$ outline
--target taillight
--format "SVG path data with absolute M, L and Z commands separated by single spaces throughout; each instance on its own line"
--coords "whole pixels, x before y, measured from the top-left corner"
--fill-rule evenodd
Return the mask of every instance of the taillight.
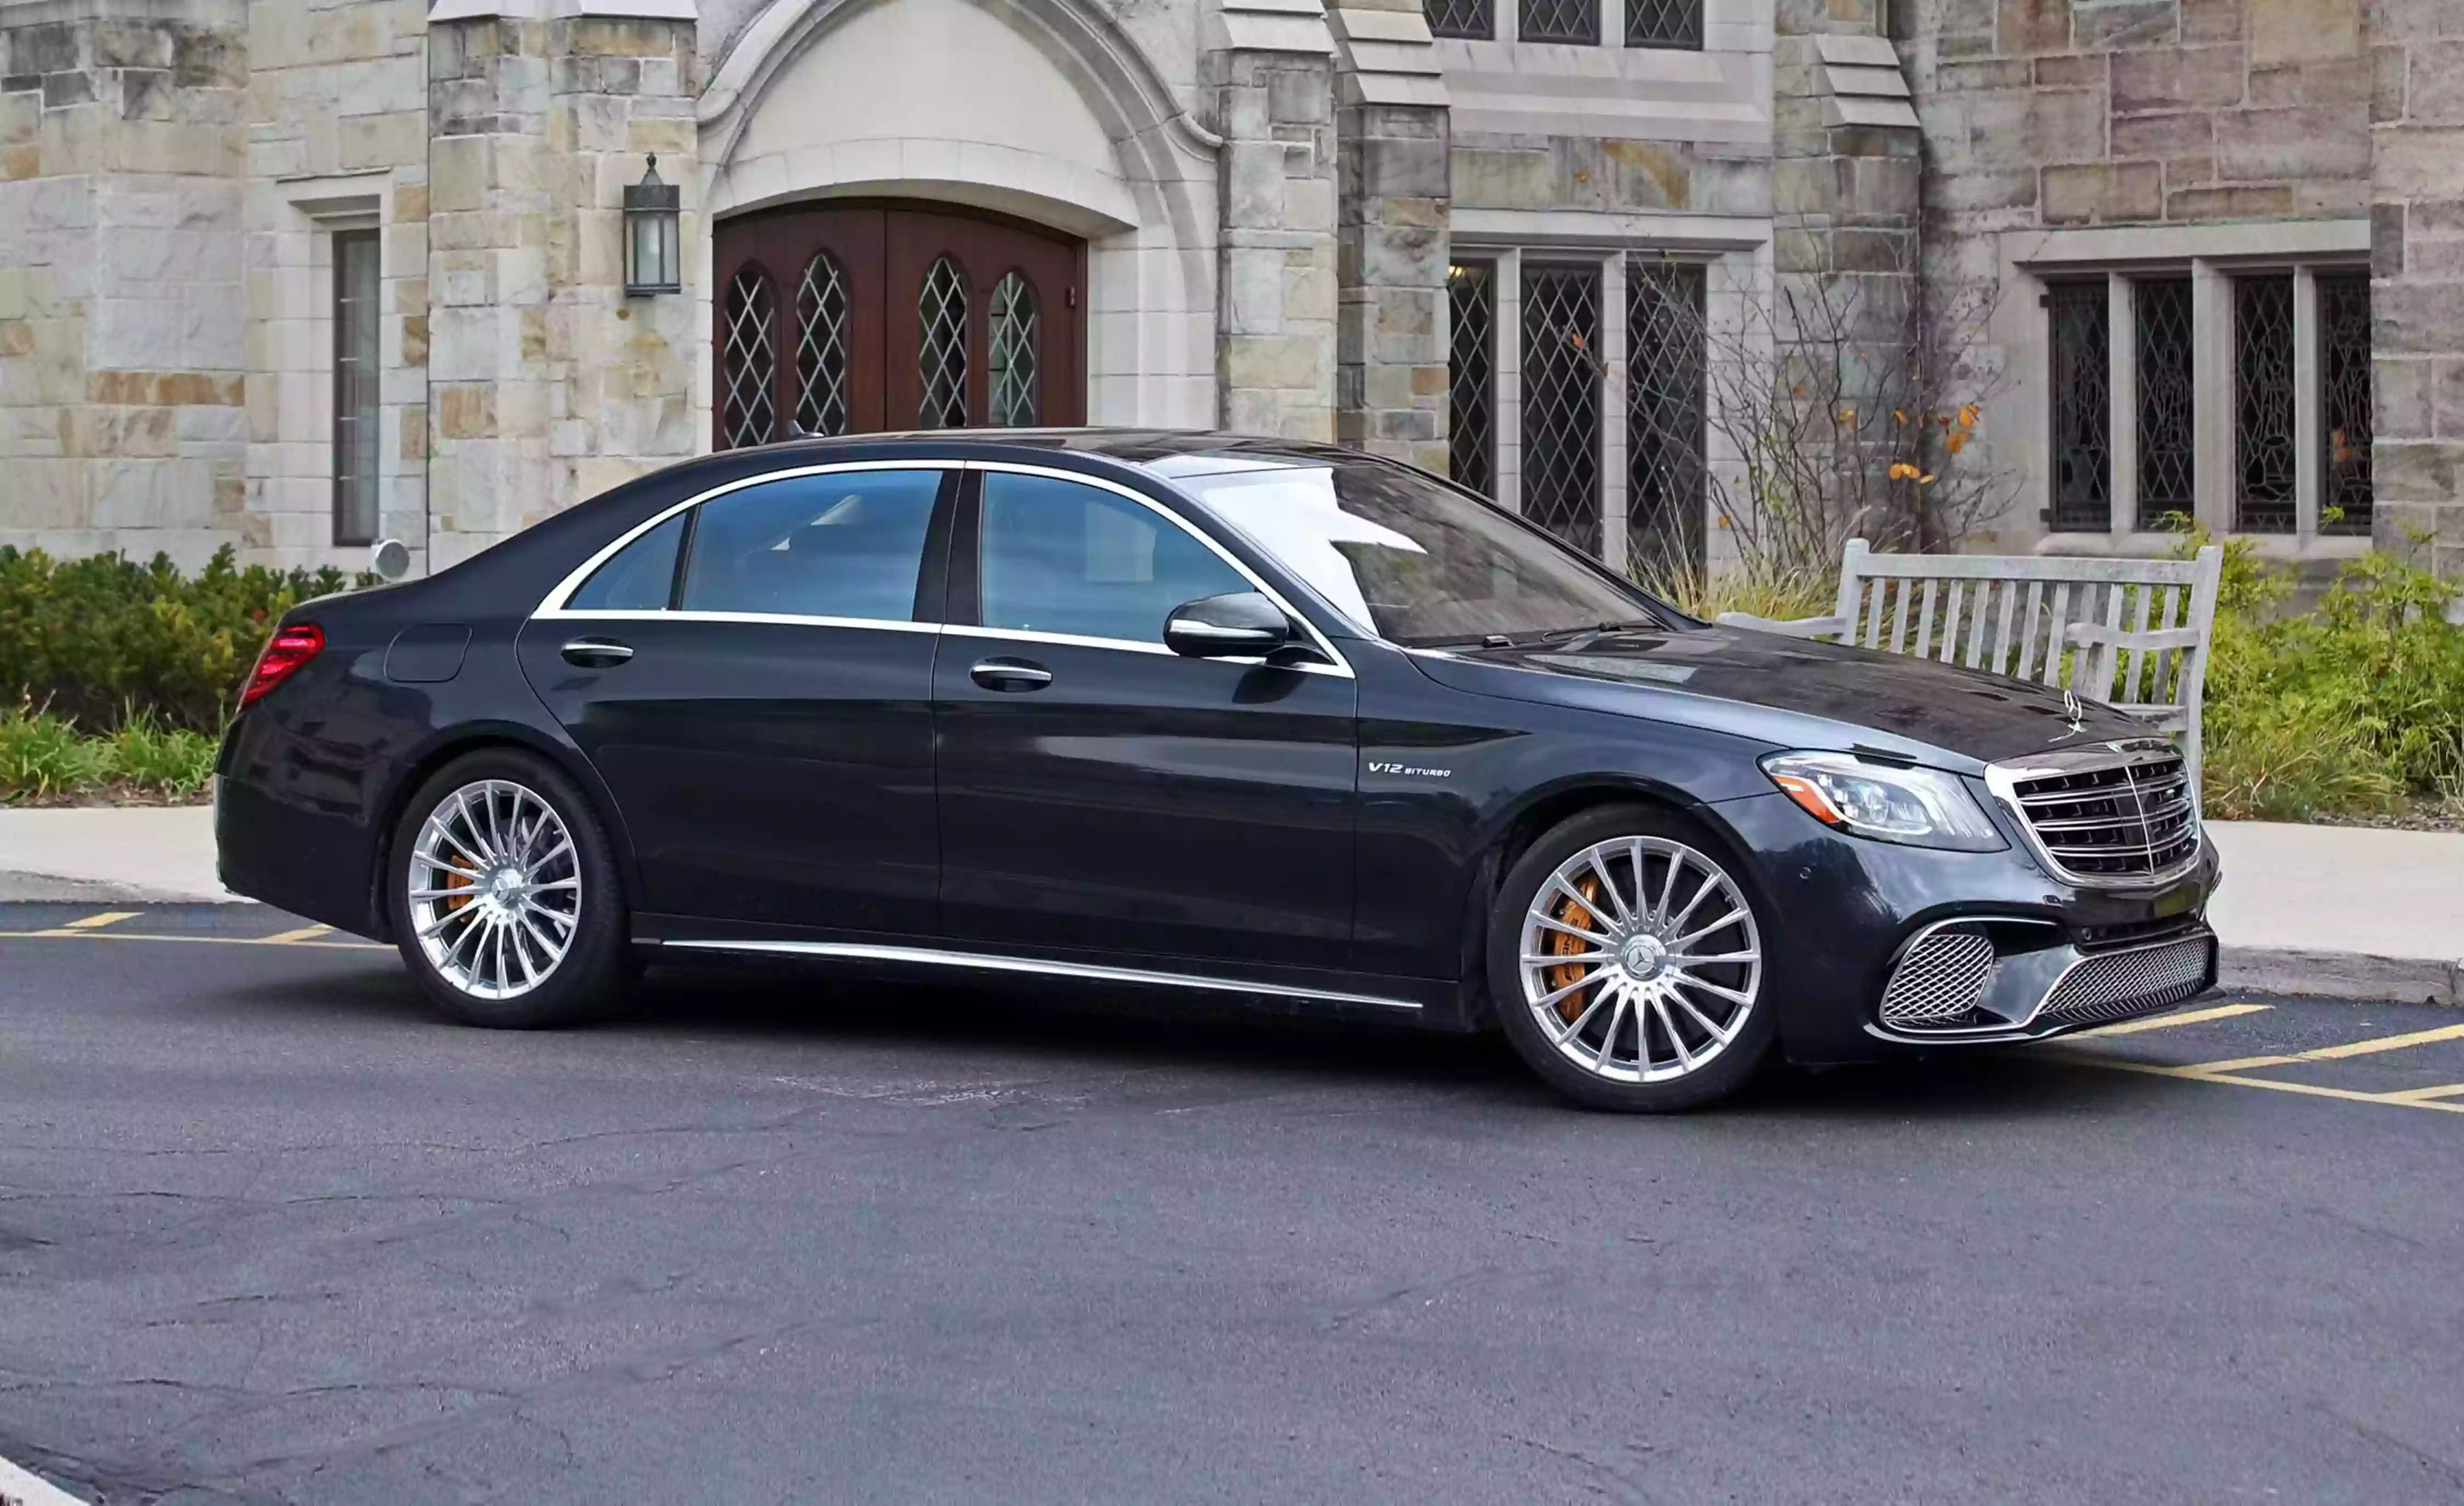
M 242 693 L 240 706 L 245 710 L 309 662 L 321 651 L 325 640 L 321 628 L 304 623 L 282 628 L 274 634 L 259 654 Z

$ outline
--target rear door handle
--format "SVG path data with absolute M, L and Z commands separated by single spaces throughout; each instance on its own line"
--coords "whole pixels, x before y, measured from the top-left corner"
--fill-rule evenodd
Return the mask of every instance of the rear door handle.
M 573 640 L 562 646 L 561 656 L 569 663 L 585 668 L 611 668 L 624 664 L 633 656 L 634 651 L 630 646 L 606 638 L 585 637 Z
M 1023 692 L 1039 690 L 1052 682 L 1053 675 L 1049 670 L 1031 661 L 1014 658 L 989 658 L 974 664 L 970 675 L 979 687 L 999 692 Z

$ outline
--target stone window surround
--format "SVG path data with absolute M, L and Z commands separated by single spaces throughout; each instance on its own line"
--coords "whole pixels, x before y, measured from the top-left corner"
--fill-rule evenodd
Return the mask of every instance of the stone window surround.
M 2148 227 L 2092 228 L 2003 235 L 2002 300 L 1994 321 L 2013 380 L 2007 410 L 2019 415 L 2025 439 L 2020 511 L 2030 520 L 2053 502 L 2049 316 L 2041 301 L 2048 282 L 2106 277 L 2110 302 L 2110 531 L 2102 533 L 2046 531 L 2035 543 L 2036 552 L 2152 557 L 2179 547 L 2179 534 L 2137 529 L 2137 383 L 2130 283 L 2135 277 L 2191 277 L 2198 400 L 2194 412 L 2195 518 L 2218 537 L 2245 538 L 2268 558 L 2334 560 L 2370 552 L 2369 537 L 2318 532 L 2321 490 L 2316 274 L 2367 269 L 2371 250 L 2368 221 L 2351 219 Z M 2233 532 L 2233 384 L 2211 377 L 2233 370 L 2232 279 L 2237 276 L 2290 272 L 2296 279 L 2297 524 L 2294 534 L 2240 534 Z
M 1706 316 L 1714 344 L 1742 329 L 1744 289 L 1769 279 L 1770 221 L 1714 216 L 1608 216 L 1585 211 L 1458 210 L 1453 217 L 1451 247 L 1454 259 L 1488 260 L 1496 265 L 1492 416 L 1497 504 L 1521 512 L 1522 264 L 1525 257 L 1562 263 L 1595 263 L 1600 268 L 1602 376 L 1600 502 L 1602 563 L 1622 573 L 1627 567 L 1627 256 L 1659 254 L 1707 267 Z M 1737 459 L 1724 444 L 1715 411 L 1710 416 L 1706 463 L 1726 478 Z M 1714 565 L 1722 553 L 1706 493 L 1705 533 Z M 1716 406 L 1719 383 L 1711 382 L 1705 397 Z
M 345 566 L 356 566 L 367 546 L 336 543 L 338 520 L 334 506 L 334 410 L 339 383 L 335 364 L 335 234 L 384 230 L 391 170 L 370 172 L 281 180 L 275 187 L 285 206 L 297 217 L 288 229 L 308 229 L 307 288 L 303 301 L 304 348 L 275 351 L 279 454 L 307 459 L 304 468 L 294 457 L 277 476 L 259 478 L 287 491 L 276 510 L 316 515 L 323 520 L 320 554 Z M 398 352 L 385 351 L 387 322 L 380 317 L 380 373 L 398 362 Z M 380 463 L 378 537 L 386 532 L 385 470 Z M 388 271 L 383 265 L 385 240 L 379 236 L 381 299 Z M 302 384 L 283 380 L 312 370 L 315 379 Z M 380 454 L 385 454 L 384 417 L 380 409 Z

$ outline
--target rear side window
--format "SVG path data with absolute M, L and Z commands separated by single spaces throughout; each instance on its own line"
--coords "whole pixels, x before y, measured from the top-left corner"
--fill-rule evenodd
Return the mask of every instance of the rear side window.
M 1199 541 L 1149 508 L 1107 491 L 1065 479 L 993 472 L 982 480 L 980 584 L 983 627 L 1159 643 L 1171 610 L 1193 600 L 1253 588 L 1247 580 Z
M 564 605 L 566 610 L 659 610 L 669 608 L 678 548 L 684 527 L 684 514 L 676 515 L 631 543 L 593 573 Z
M 938 471 L 873 471 L 787 477 L 729 494 L 703 504 L 695 521 L 683 602 L 687 610 L 912 621 L 925 542 L 942 476 Z

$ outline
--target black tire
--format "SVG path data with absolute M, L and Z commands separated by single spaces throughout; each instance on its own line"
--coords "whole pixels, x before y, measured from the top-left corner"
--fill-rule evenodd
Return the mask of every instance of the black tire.
M 1620 804 L 1584 810 L 1543 834 L 1510 867 L 1492 905 L 1486 939 L 1486 981 L 1495 1016 L 1517 1053 L 1551 1088 L 1586 1107 L 1616 1112 L 1655 1113 L 1687 1110 L 1725 1097 L 1749 1080 L 1770 1052 L 1776 1034 L 1767 939 L 1773 935 L 1770 913 L 1729 851 L 1692 822 L 1659 806 Z M 1734 1033 L 1688 1071 L 1659 1080 L 1617 1080 L 1573 1059 L 1553 1041 L 1525 991 L 1524 948 L 1528 912 L 1562 865 L 1598 844 L 1631 837 L 1677 845 L 1722 873 L 1749 919 L 1745 926 L 1722 933 L 1706 944 L 1735 946 L 1746 936 L 1760 958 L 1742 1020 L 1722 1018 L 1719 1009 L 1738 1008 L 1697 993 L 1714 1022 L 1733 1027 Z M 1682 1008 L 1668 1013 L 1698 1052 L 1712 1046 L 1709 1032 L 1697 1033 Z M 1571 996 L 1576 1013 L 1598 995 L 1587 987 Z M 1743 983 L 1747 969 L 1738 964 L 1717 976 Z M 1684 868 L 1683 886 L 1690 891 L 1700 868 Z M 1665 865 L 1669 857 L 1654 848 L 1645 862 Z M 1671 1063 L 1681 1059 L 1662 1030 Z M 1560 972 L 1545 981 L 1583 975 Z
M 543 758 L 517 748 L 492 748 L 458 758 L 428 779 L 412 797 L 395 831 L 383 879 L 388 914 L 403 960 L 428 999 L 445 1014 L 465 1024 L 498 1029 L 535 1029 L 565 1024 L 615 1005 L 627 991 L 633 976 L 628 917 L 609 838 L 589 801 L 563 773 Z M 483 781 L 497 781 L 530 792 L 551 808 L 570 838 L 579 914 L 566 951 L 537 982 L 512 997 L 493 998 L 467 990 L 440 969 L 424 949 L 414 919 L 410 881 L 420 835 L 430 814 L 456 793 Z

